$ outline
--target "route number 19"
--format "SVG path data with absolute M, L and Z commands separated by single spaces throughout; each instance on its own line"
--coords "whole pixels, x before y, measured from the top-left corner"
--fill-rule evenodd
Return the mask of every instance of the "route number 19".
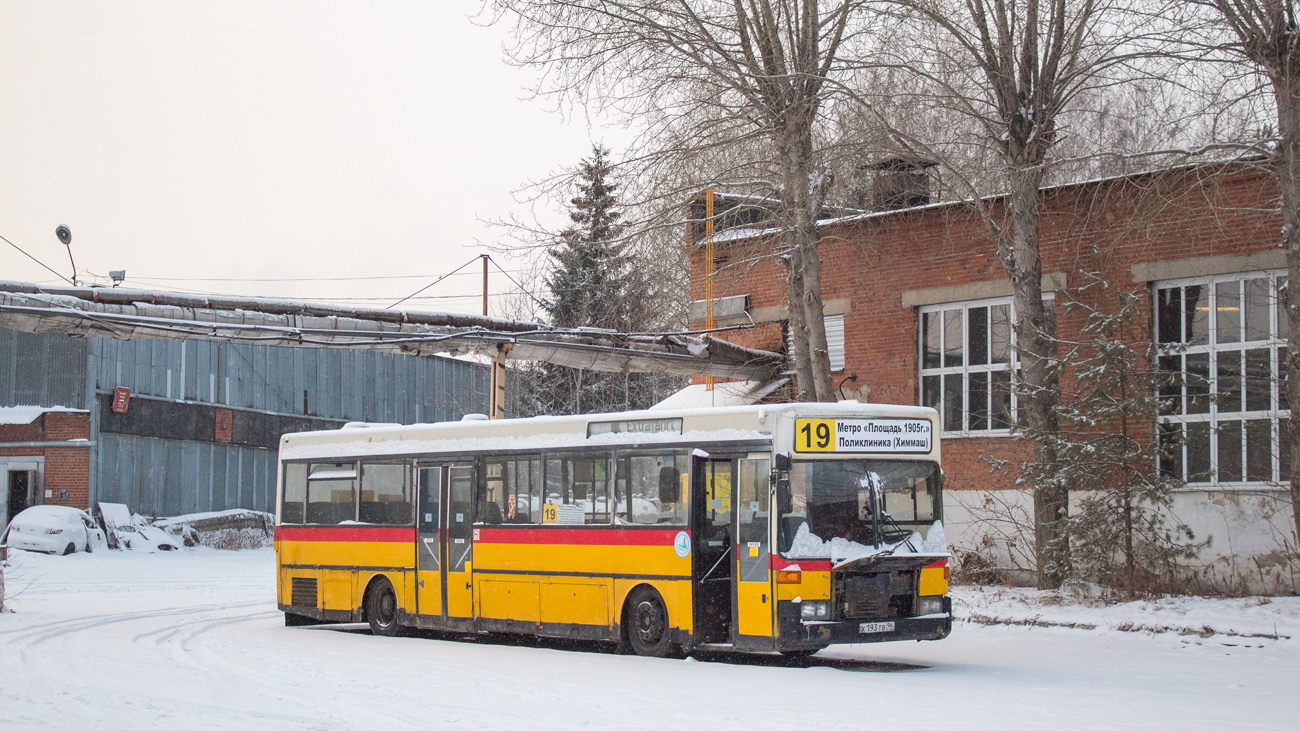
M 834 434 L 835 430 L 835 419 L 796 419 L 795 452 L 835 452 Z

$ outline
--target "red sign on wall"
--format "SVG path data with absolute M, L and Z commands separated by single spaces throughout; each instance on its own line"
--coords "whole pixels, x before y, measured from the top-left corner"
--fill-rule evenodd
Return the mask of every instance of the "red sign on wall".
M 214 435 L 215 441 L 223 443 L 231 443 L 233 435 L 233 413 L 230 409 L 217 408 L 215 411 Z
M 114 391 L 111 409 L 114 413 L 123 414 L 128 411 L 130 396 L 130 389 L 123 387 L 117 387 Z

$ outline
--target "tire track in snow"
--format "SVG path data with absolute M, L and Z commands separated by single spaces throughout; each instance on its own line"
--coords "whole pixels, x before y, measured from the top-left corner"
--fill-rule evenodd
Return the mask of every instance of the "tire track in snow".
M 226 646 L 215 652 L 209 647 L 213 641 L 209 636 L 214 630 L 229 629 L 280 613 L 273 610 L 232 617 L 220 617 L 157 628 L 134 638 L 138 643 L 147 639 L 147 647 L 173 665 L 196 677 L 206 677 L 209 683 L 224 687 L 235 693 L 259 696 L 276 704 L 291 706 L 306 712 L 306 716 L 283 713 L 274 714 L 276 718 L 323 724 L 331 729 L 354 725 L 358 718 L 373 717 L 377 713 L 372 709 L 362 709 L 351 704 L 345 709 L 322 707 L 320 699 L 304 700 L 296 697 L 293 667 L 282 673 L 267 673 L 227 661 L 226 654 L 237 647 Z M 385 716 L 383 728 L 417 728 L 398 718 Z M 230 672 L 222 671 L 216 666 L 225 666 Z M 206 651 L 201 658 L 199 650 Z M 338 706 L 337 700 L 329 705 Z
M 103 614 L 24 627 L 5 634 L 27 633 L 14 644 L 19 665 L 15 670 L 37 680 L 37 687 L 51 687 L 41 680 L 60 685 L 66 684 L 70 661 L 79 657 L 79 649 L 88 634 L 92 643 L 112 642 L 116 638 L 103 636 L 103 630 L 112 626 L 164 618 L 182 620 L 131 637 L 131 645 L 140 637 L 203 620 L 188 619 L 210 613 L 266 606 L 265 601 L 238 604 L 222 603 L 188 607 L 170 607 L 152 610 Z M 186 711 L 189 704 L 169 698 L 148 694 L 148 688 L 124 688 L 93 675 L 78 675 L 77 697 L 60 705 L 60 715 L 67 721 L 79 720 L 78 725 L 89 725 L 130 728 L 153 725 L 159 718 Z M 320 722 L 304 724 L 303 718 L 270 714 L 253 714 L 261 721 L 278 721 L 283 727 L 306 728 L 325 728 Z M 133 663 L 147 668 L 148 656 L 121 654 L 123 664 Z M 215 712 L 229 714 L 229 710 L 202 704 L 194 704 Z M 117 712 L 107 715 L 98 709 L 117 708 Z M 4 673 L 10 677 L 21 677 L 14 673 Z M 259 614 L 269 614 L 264 608 Z

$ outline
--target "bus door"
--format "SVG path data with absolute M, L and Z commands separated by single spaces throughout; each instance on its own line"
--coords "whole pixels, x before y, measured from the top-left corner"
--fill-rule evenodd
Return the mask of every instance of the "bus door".
M 695 488 L 692 492 L 694 507 L 692 514 L 694 597 L 694 626 L 697 643 L 727 643 L 732 641 L 732 584 L 734 545 L 732 519 L 735 460 L 695 457 L 694 462 Z
M 769 454 L 752 454 L 738 461 L 733 533 L 738 538 L 735 553 L 734 585 L 736 594 L 735 644 L 738 649 L 761 650 L 775 650 L 773 634 L 774 596 L 770 566 L 770 513 L 772 486 Z
M 419 466 L 417 470 L 418 488 L 417 537 L 416 614 L 428 616 L 445 616 L 446 598 L 446 586 L 443 575 L 446 551 L 442 528 L 443 514 L 442 508 L 446 469 L 441 466 Z
M 475 470 L 472 462 L 448 465 L 447 472 L 446 488 L 443 492 L 446 558 L 442 566 L 445 589 L 445 616 L 452 618 L 473 618 L 472 564 L 473 532 L 473 506 L 475 479 Z

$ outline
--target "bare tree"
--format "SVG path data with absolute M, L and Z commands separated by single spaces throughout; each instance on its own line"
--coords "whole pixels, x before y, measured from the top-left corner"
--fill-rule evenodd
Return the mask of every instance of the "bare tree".
M 887 0 L 901 20 L 900 30 L 910 42 L 889 44 L 890 67 L 911 74 L 924 107 L 959 119 L 975 140 L 924 139 L 907 133 L 906 125 L 875 115 L 905 144 L 933 156 L 944 168 L 952 188 L 978 211 L 987 226 L 997 256 L 1012 284 L 1021 371 L 1017 387 L 1025 429 L 1039 434 L 1057 432 L 1060 391 L 1055 359 L 1056 339 L 1054 314 L 1042 301 L 1039 219 L 1039 193 L 1048 180 L 1070 115 L 1084 96 L 1125 81 L 1124 65 L 1141 55 L 1137 47 L 1142 15 L 1126 13 L 1129 4 L 1118 0 Z M 1033 485 L 1037 584 L 1043 588 L 1058 586 L 1068 567 L 1068 538 L 1063 528 L 1068 502 L 1067 489 L 1054 477 L 1061 458 L 1048 439 L 1034 442 L 1034 458 L 1039 468 Z M 982 159 L 996 168 L 996 175 L 973 173 L 970 164 Z M 873 108 L 880 106 L 866 94 L 860 98 Z
M 824 103 L 838 88 L 827 81 L 844 70 L 846 50 L 860 30 L 862 0 L 493 0 L 491 6 L 516 18 L 514 61 L 545 70 L 537 89 L 606 113 L 619 114 L 644 126 L 641 163 L 647 167 L 678 166 L 706 151 L 730 162 L 725 152 L 759 143 L 767 147 L 766 165 L 741 155 L 734 170 L 746 170 L 770 186 L 784 245 L 776 254 L 787 262 L 787 294 L 800 400 L 835 401 L 824 326 L 818 226 L 831 179 L 817 164 L 819 129 Z M 714 180 L 696 179 L 697 190 Z
M 1289 282 L 1299 281 L 1300 273 L 1300 26 L 1297 22 L 1297 4 L 1289 0 L 1192 0 L 1192 4 L 1206 11 L 1213 25 L 1209 34 L 1205 34 L 1206 27 L 1192 23 L 1186 26 L 1188 44 L 1201 52 L 1205 61 L 1230 61 L 1265 82 L 1259 86 L 1271 97 L 1276 115 L 1276 139 L 1269 162 L 1280 189 L 1281 226 L 1279 243 L 1286 255 Z M 1290 429 L 1290 444 L 1282 446 L 1291 452 L 1290 496 L 1295 526 L 1295 540 L 1300 543 L 1300 429 Z M 1300 349 L 1292 342 L 1287 349 L 1287 381 L 1285 386 L 1289 403 L 1300 403 L 1300 378 L 1291 377 L 1300 367 Z M 1285 296 L 1286 310 L 1292 322 L 1297 322 L 1296 312 L 1300 312 L 1300 287 L 1288 286 Z

